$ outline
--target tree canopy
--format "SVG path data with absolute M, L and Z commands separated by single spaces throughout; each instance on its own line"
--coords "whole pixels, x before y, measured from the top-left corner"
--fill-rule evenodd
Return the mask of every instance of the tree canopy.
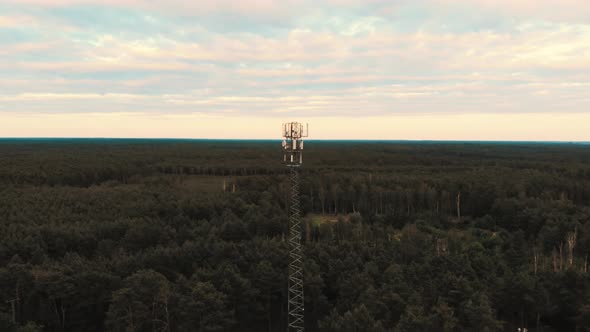
M 286 331 L 289 181 L 287 169 L 281 165 L 280 143 L 267 141 L 85 140 L 31 141 L 0 141 L 0 331 Z M 301 190 L 304 227 L 306 329 L 312 331 L 512 331 L 525 327 L 530 331 L 590 331 L 590 281 L 587 262 L 590 249 L 590 148 L 575 144 L 332 142 L 312 142 L 306 145 Z

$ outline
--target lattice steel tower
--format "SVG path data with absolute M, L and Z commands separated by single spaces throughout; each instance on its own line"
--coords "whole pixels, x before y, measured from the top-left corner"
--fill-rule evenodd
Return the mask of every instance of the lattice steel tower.
M 302 164 L 303 142 L 303 138 L 308 136 L 308 126 L 297 122 L 283 123 L 283 161 L 290 170 L 291 195 L 289 224 L 289 256 L 288 315 L 288 331 L 304 332 L 304 302 L 303 279 L 303 254 L 301 246 L 301 228 L 300 209 L 299 186 L 299 169 Z

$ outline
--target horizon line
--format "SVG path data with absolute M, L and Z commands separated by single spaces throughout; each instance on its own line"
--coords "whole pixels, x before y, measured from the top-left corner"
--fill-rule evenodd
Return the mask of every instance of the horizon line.
M 508 143 L 560 143 L 583 144 L 590 144 L 590 141 L 576 140 L 506 140 L 500 139 L 496 140 L 468 139 L 386 139 L 358 138 L 353 139 L 341 138 L 320 138 L 316 139 L 310 138 L 305 141 L 349 141 L 372 142 L 451 142 L 473 142 Z M 281 141 L 283 138 L 198 138 L 176 137 L 56 137 L 47 136 L 49 137 L 0 137 L 0 140 L 163 140 L 208 141 Z

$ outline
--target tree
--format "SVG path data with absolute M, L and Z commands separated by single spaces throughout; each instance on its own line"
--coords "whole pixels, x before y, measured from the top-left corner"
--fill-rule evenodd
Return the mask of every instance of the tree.
M 590 331 L 590 304 L 586 304 L 580 307 L 578 316 L 576 318 L 576 322 L 579 327 L 581 332 Z
M 479 292 L 476 293 L 461 306 L 465 316 L 465 320 L 464 324 L 467 330 L 487 332 L 501 331 L 503 326 L 501 322 L 495 318 L 494 312 L 488 298 L 485 294 Z
M 430 319 L 435 330 L 443 332 L 450 332 L 454 331 L 459 324 L 459 321 L 455 315 L 453 309 L 445 302 L 441 299 L 433 309 L 433 313 Z
M 196 331 L 200 332 L 221 331 L 225 331 L 233 325 L 233 312 L 227 307 L 227 296 L 218 290 L 211 283 L 193 280 L 189 282 L 185 281 L 180 281 L 180 286 L 175 293 L 176 301 L 178 307 L 175 309 L 178 323 L 176 325 L 178 331 Z
M 380 321 L 377 322 L 365 306 L 361 304 L 350 311 L 345 312 L 342 316 L 337 311 L 333 310 L 327 318 L 320 322 L 320 328 L 325 331 L 344 332 L 365 332 L 363 331 L 378 332 L 385 331 Z
M 124 331 L 128 332 L 139 331 L 165 332 L 170 331 L 169 309 L 168 305 L 171 292 L 168 280 L 161 274 L 152 270 L 140 270 L 124 280 L 124 287 L 118 290 L 113 293 L 112 301 L 107 314 L 107 324 L 112 331 Z
M 401 332 L 409 332 L 413 331 L 418 332 L 423 332 L 432 331 L 433 327 L 431 319 L 424 313 L 422 306 L 412 304 L 407 306 L 405 311 L 400 318 L 400 320 L 396 327 L 396 331 Z

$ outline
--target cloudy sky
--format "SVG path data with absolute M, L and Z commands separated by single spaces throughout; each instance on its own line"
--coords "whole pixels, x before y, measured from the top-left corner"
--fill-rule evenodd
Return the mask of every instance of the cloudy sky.
M 166 0 L 0 0 L 0 136 L 259 138 L 277 138 L 282 121 L 309 121 L 312 138 L 423 139 L 543 140 L 590 140 L 590 0 Z

